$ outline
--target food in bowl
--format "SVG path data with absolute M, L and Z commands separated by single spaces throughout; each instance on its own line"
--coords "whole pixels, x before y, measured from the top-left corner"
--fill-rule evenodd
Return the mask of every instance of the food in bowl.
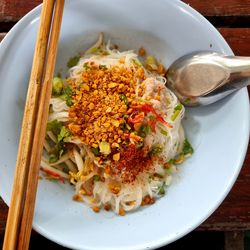
M 48 178 L 63 180 L 67 180 L 75 186 L 75 194 L 72 198 L 76 201 L 82 201 L 92 208 L 94 212 L 99 212 L 102 208 L 106 210 L 112 209 L 115 213 L 121 215 L 145 205 L 153 204 L 157 198 L 165 194 L 165 186 L 170 184 L 172 174 L 176 172 L 176 165 L 180 164 L 193 153 L 192 147 L 186 138 L 181 124 L 185 110 L 183 106 L 172 92 L 165 87 L 165 69 L 154 57 L 146 55 L 144 48 L 139 49 L 139 55 L 130 50 L 121 52 L 109 42 L 105 45 L 102 32 L 96 43 L 81 55 L 70 59 L 68 63 L 69 73 L 65 79 L 56 76 L 53 80 L 53 89 L 50 104 L 50 111 L 44 148 L 44 153 L 41 163 L 41 169 Z

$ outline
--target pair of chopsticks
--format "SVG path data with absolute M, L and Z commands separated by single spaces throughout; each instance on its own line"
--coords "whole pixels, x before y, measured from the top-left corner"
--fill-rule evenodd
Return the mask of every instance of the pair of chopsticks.
M 14 180 L 10 205 L 7 222 L 3 247 L 4 250 L 26 250 L 29 246 L 32 223 L 34 212 L 36 195 L 41 157 L 46 130 L 46 126 L 49 112 L 49 104 L 52 88 L 52 80 L 54 72 L 56 58 L 60 31 L 64 5 L 64 0 L 44 0 L 43 3 L 40 21 L 40 25 L 36 43 L 34 57 L 26 100 L 21 132 Z

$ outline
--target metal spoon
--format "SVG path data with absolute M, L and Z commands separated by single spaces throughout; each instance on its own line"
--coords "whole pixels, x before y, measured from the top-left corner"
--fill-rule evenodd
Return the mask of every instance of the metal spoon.
M 216 52 L 206 51 L 200 51 L 198 52 L 190 53 L 176 60 L 169 68 L 166 75 L 167 81 L 167 85 L 178 97 L 185 106 L 204 106 L 213 103 L 242 88 L 250 84 L 250 57 L 227 56 Z

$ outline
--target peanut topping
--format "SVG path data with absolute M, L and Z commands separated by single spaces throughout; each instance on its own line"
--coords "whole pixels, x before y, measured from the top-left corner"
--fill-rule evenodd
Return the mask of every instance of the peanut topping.
M 119 128 L 123 121 L 123 117 L 128 111 L 127 105 L 121 97 L 126 98 L 128 102 L 135 97 L 135 90 L 138 78 L 144 81 L 144 72 L 140 68 L 134 69 L 121 66 L 120 67 L 116 66 L 108 68 L 95 65 L 89 63 L 87 69 L 81 73 L 81 80 L 68 79 L 68 82 L 71 86 L 74 92 L 73 99 L 73 105 L 70 107 L 69 112 L 70 122 L 68 126 L 72 134 L 79 137 L 83 143 L 91 146 L 96 145 L 103 141 L 107 141 L 110 145 L 117 146 L 125 140 L 124 131 Z M 114 157 L 117 159 L 118 156 Z

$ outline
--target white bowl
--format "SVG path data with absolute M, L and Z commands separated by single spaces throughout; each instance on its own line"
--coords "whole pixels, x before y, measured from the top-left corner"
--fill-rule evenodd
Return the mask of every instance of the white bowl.
M 235 181 L 241 168 L 247 148 L 249 133 L 249 103 L 246 89 L 242 89 L 224 100 L 208 107 L 198 108 L 187 110 L 187 118 L 184 123 L 187 134 L 194 146 L 195 152 L 193 156 L 181 166 L 173 184 L 169 187 L 166 195 L 151 206 L 142 208 L 123 217 L 117 216 L 109 212 L 93 213 L 91 209 L 80 203 L 73 202 L 71 198 L 74 191 L 70 185 L 42 180 L 39 185 L 33 228 L 46 237 L 65 246 L 76 249 L 142 249 L 155 248 L 170 243 L 186 234 L 201 224 L 219 205 L 228 193 Z M 232 55 L 231 49 L 214 27 L 192 8 L 177 0 L 167 1 L 136 0 L 132 1 L 120 0 L 74 0 L 66 2 L 63 20 L 57 65 L 57 71 L 65 72 L 68 58 L 84 50 L 96 39 L 98 32 L 104 31 L 107 37 L 124 49 L 137 49 L 141 46 L 157 57 L 167 66 L 177 58 L 191 51 L 202 49 L 211 49 Z M 0 193 L 5 202 L 9 204 L 19 136 L 26 91 L 30 72 L 41 7 L 41 5 L 23 18 L 9 33 L 0 45 L 0 115 L 1 119 L 0 126 L 1 135 L 0 146 Z

